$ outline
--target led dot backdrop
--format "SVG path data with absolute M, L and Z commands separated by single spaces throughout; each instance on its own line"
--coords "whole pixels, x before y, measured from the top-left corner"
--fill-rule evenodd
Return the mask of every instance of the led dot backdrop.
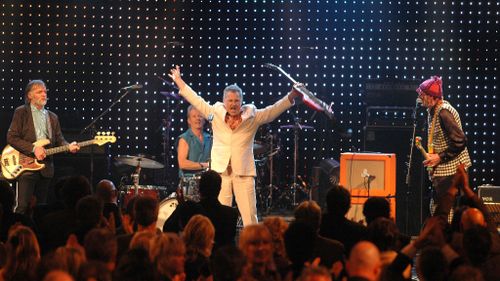
M 282 184 L 290 182 L 293 154 L 293 130 L 280 128 L 300 117 L 302 124 L 315 127 L 300 132 L 298 173 L 306 176 L 311 173 L 311 168 L 324 158 L 339 158 L 339 152 L 363 150 L 363 128 L 365 124 L 364 85 L 370 79 L 391 79 L 421 81 L 433 75 L 443 76 L 445 96 L 460 112 L 464 129 L 469 139 L 469 150 L 474 163 L 470 175 L 474 186 L 489 183 L 500 184 L 497 170 L 497 147 L 499 39 L 499 1 L 172 1 L 111 1 L 3 1 L 0 5 L 0 100 L 3 133 L 8 127 L 13 109 L 23 103 L 24 87 L 30 79 L 43 79 L 47 84 L 50 100 L 47 108 L 59 114 L 64 131 L 79 131 L 124 93 L 120 88 L 137 83 L 143 85 L 142 89 L 128 94 L 103 118 L 97 122 L 97 129 L 115 131 L 119 140 L 108 150 L 112 156 L 145 153 L 161 158 L 163 125 L 170 120 L 168 160 L 175 176 L 174 139 L 187 128 L 185 119 L 186 103 L 174 98 L 166 99 L 160 92 L 176 91 L 157 76 L 168 79 L 167 72 L 175 63 L 181 66 L 186 81 L 211 103 L 219 101 L 224 87 L 235 82 L 243 88 L 245 102 L 252 102 L 261 107 L 271 104 L 287 93 L 291 86 L 287 78 L 272 70 L 261 67 L 265 62 L 280 65 L 297 80 L 304 83 L 324 101 L 332 104 L 337 122 L 329 122 L 321 112 L 316 114 L 304 105 L 294 107 L 268 126 L 259 131 L 257 138 L 262 138 L 268 131 L 278 135 L 281 145 L 277 168 Z M 410 139 L 393 139 L 409 144 Z

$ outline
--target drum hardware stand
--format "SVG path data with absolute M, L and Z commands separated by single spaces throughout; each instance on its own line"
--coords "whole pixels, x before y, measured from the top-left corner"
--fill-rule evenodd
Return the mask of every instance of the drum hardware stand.
M 141 169 L 140 160 L 133 174 L 131 174 L 131 176 L 134 188 L 135 194 L 135 196 L 138 196 L 139 194 L 139 182 Z
M 294 207 L 297 206 L 296 197 L 296 192 L 298 188 L 300 188 L 299 184 L 297 182 L 297 171 L 298 151 L 298 138 L 299 130 L 301 127 L 300 122 L 300 118 L 296 117 L 294 118 L 295 126 L 293 127 L 294 133 L 294 152 L 293 173 L 293 182 L 291 186 L 293 200 L 292 198 L 292 204 Z
M 269 180 L 268 191 L 269 189 L 268 195 L 266 201 L 266 213 L 269 214 L 272 207 L 273 199 L 273 190 L 275 186 L 273 185 L 274 171 L 274 155 L 278 153 L 279 149 L 279 145 L 276 150 L 275 152 L 274 149 L 274 136 L 273 134 L 269 134 L 267 138 L 269 139 L 270 150 L 270 154 L 267 156 L 269 161 Z
M 125 186 L 125 181 L 127 180 L 127 176 L 123 175 L 120 179 L 119 185 L 116 187 L 118 196 L 118 203 L 121 208 L 123 202 L 122 199 L 124 199 L 124 198 L 126 191 L 123 190 Z
M 300 180 L 301 184 L 299 186 L 301 185 L 305 190 L 304 191 L 308 194 L 308 198 L 311 202 L 313 200 L 312 197 L 312 190 L 313 188 L 308 185 L 303 179 L 300 175 L 297 175 L 297 178 Z

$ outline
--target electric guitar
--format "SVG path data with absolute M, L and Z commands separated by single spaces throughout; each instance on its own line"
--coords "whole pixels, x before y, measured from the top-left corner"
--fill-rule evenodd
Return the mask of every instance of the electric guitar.
M 1 156 L 1 167 L 2 175 L 7 179 L 11 180 L 16 178 L 24 172 L 27 171 L 36 171 L 44 168 L 46 164 L 39 163 L 37 159 L 23 154 L 8 144 L 3 150 Z M 113 143 L 117 140 L 113 133 L 107 132 L 105 133 L 98 133 L 94 139 L 76 143 L 81 147 L 96 144 L 100 146 L 109 143 Z M 46 149 L 46 156 L 68 151 L 69 151 L 69 145 L 62 146 Z M 45 146 L 51 143 L 49 139 L 41 139 L 32 144 L 36 146 Z
M 430 159 L 427 152 L 422 145 L 422 139 L 420 136 L 416 136 L 415 139 L 415 145 L 420 151 L 425 159 L 426 160 Z M 429 167 L 428 165 L 427 170 L 429 178 L 430 179 L 431 179 L 434 171 L 434 167 Z

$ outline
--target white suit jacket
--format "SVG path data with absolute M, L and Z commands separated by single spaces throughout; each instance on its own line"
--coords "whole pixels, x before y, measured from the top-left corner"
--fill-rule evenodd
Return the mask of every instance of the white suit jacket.
M 189 103 L 201 112 L 207 120 L 209 115 L 213 115 L 212 125 L 213 137 L 213 143 L 211 153 L 211 168 L 218 173 L 223 173 L 227 168 L 230 162 L 233 173 L 242 176 L 256 176 L 256 170 L 254 160 L 253 148 L 254 138 L 259 126 L 272 121 L 293 105 L 286 96 L 281 99 L 274 104 L 262 109 L 258 109 L 252 104 L 242 106 L 242 122 L 238 127 L 233 130 L 226 124 L 225 117 L 227 112 L 223 103 L 220 102 L 210 105 L 187 85 L 180 90 L 180 95 L 184 97 Z

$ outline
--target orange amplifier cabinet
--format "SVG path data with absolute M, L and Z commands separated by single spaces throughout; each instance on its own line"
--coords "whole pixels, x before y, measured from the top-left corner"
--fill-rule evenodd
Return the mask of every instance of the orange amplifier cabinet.
M 351 209 L 347 217 L 356 221 L 361 221 L 364 217 L 362 214 L 362 206 L 367 198 L 376 196 L 389 198 L 391 207 L 391 216 L 396 217 L 396 202 L 395 198 L 396 194 L 396 154 L 370 153 L 342 153 L 340 161 L 340 184 L 350 191 L 351 195 Z

